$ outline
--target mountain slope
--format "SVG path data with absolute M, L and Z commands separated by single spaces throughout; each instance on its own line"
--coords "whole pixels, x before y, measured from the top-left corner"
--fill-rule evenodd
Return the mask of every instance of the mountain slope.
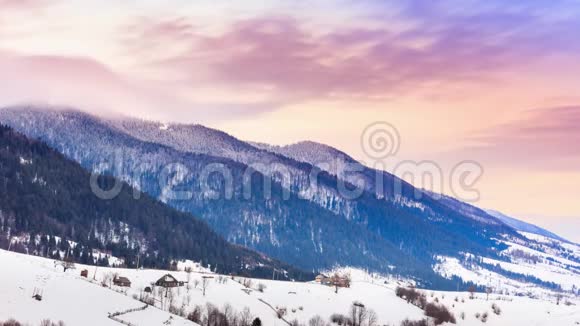
M 287 270 L 289 276 L 297 277 L 301 271 L 246 249 L 228 243 L 214 232 L 203 222 L 188 214 L 179 212 L 124 184 L 116 197 L 108 200 L 100 199 L 93 193 L 90 174 L 75 162 L 71 161 L 39 141 L 29 139 L 6 127 L 0 126 L 0 213 L 0 246 L 8 247 L 8 239 L 18 238 L 21 249 L 41 255 L 54 255 L 57 250 L 69 250 L 74 258 L 90 261 L 93 249 L 112 252 L 113 256 L 124 258 L 127 265 L 134 266 L 139 255 L 141 265 L 155 267 L 167 267 L 171 258 L 191 259 L 225 272 L 248 273 L 265 276 L 270 274 L 273 268 Z M 112 189 L 117 181 L 111 177 L 102 176 L 94 180 L 104 189 Z M 68 245 L 64 242 L 56 243 L 54 237 L 65 239 L 79 245 Z
M 367 190 L 374 192 L 379 196 L 392 197 L 394 202 L 408 206 L 418 205 L 422 207 L 443 207 L 485 225 L 500 225 L 505 224 L 487 212 L 478 208 L 450 197 L 425 190 L 416 189 L 398 178 L 386 172 L 373 169 L 363 165 L 347 154 L 331 146 L 309 141 L 305 141 L 285 146 L 273 146 L 265 144 L 254 144 L 259 147 L 290 158 L 317 166 L 331 174 L 354 184 L 360 184 L 365 186 Z M 377 185 L 376 180 L 377 173 L 383 177 L 384 189 Z M 398 186 L 402 190 L 392 193 Z M 347 164 L 350 171 L 345 171 Z
M 555 289 L 562 289 L 573 292 L 572 286 L 579 275 L 578 262 L 578 247 L 550 232 L 530 224 L 510 218 L 494 211 L 487 211 L 445 195 L 424 191 L 423 193 L 448 208 L 484 225 L 495 225 L 504 224 L 517 230 L 523 237 L 515 237 L 504 234 L 499 238 L 501 243 L 498 257 L 492 258 L 483 253 L 476 254 L 479 259 L 473 260 L 474 255 L 465 250 L 467 254 L 463 257 L 450 258 L 447 263 L 455 261 L 460 263 L 463 272 L 453 273 L 445 272 L 449 275 L 460 276 L 463 280 L 476 282 L 482 285 L 487 285 L 493 277 L 500 283 L 505 283 L 519 284 L 512 291 L 522 292 L 521 288 L 542 288 L 534 291 L 551 291 Z M 336 160 L 356 165 L 356 161 L 346 154 L 326 145 L 312 142 L 302 142 L 295 144 L 281 147 L 262 144 L 255 145 L 298 160 L 307 162 L 327 168 L 329 172 L 341 176 L 340 164 L 327 164 L 334 156 Z M 365 170 L 360 168 L 359 178 L 365 178 Z M 448 267 L 452 271 L 458 267 L 452 264 Z M 438 263 L 436 269 L 440 272 L 442 263 Z
M 486 212 L 493 216 L 497 218 L 506 224 L 519 231 L 524 232 L 531 233 L 547 237 L 553 239 L 561 241 L 568 242 L 569 241 L 559 236 L 554 233 L 542 228 L 537 226 L 514 218 L 506 215 L 498 211 L 494 210 L 486 210 Z
M 483 223 L 449 207 L 385 172 L 379 172 L 385 181 L 381 197 L 374 190 L 375 170 L 364 167 L 343 185 L 342 178 L 317 167 L 243 142 L 221 132 L 194 125 L 166 125 L 138 120 L 124 119 L 119 120 L 103 119 L 75 111 L 47 111 L 32 108 L 0 110 L 0 120 L 31 137 L 37 137 L 90 170 L 106 171 L 176 208 L 201 217 L 229 241 L 251 247 L 274 257 L 306 269 L 328 268 L 338 264 L 356 266 L 384 272 L 398 273 L 422 279 L 432 286 L 440 280 L 431 269 L 437 255 L 457 256 L 462 250 L 494 257 L 502 246 L 497 240 L 504 234 L 520 237 L 515 231 L 501 223 Z M 342 195 L 341 186 L 351 189 L 358 178 L 366 182 L 360 195 L 353 198 Z M 208 167 L 219 167 L 226 171 L 226 183 L 219 172 L 206 174 Z M 271 194 L 263 185 L 271 176 Z M 185 198 L 170 196 L 177 188 Z M 311 175 L 316 175 L 316 186 L 311 185 Z M 248 197 L 245 191 L 248 184 L 251 191 Z
M 283 199 L 283 191 L 278 183 L 273 182 L 270 198 L 266 198 L 262 174 L 252 173 L 248 183 L 244 178 L 247 166 L 226 159 L 200 154 L 186 153 L 161 145 L 136 139 L 113 128 L 107 122 L 79 112 L 52 112 L 33 110 L 29 111 L 0 111 L 0 118 L 31 137 L 40 138 L 61 152 L 91 170 L 103 170 L 119 177 L 147 193 L 179 209 L 204 218 L 218 232 L 232 242 L 249 246 L 267 254 L 309 269 L 314 269 L 320 266 L 330 267 L 340 261 L 350 264 L 386 269 L 389 264 L 408 265 L 402 261 L 414 260 L 398 252 L 391 244 L 357 225 L 350 225 L 346 219 L 331 213 L 310 202 L 291 194 L 287 200 Z M 188 171 L 187 176 L 174 175 L 170 183 L 191 192 L 189 198 L 173 198 L 167 196 L 166 185 L 160 186 L 159 176 L 166 167 L 179 167 Z M 206 188 L 197 181 L 205 168 L 216 164 L 227 168 L 233 179 L 232 198 L 225 196 L 225 186 L 219 175 L 208 179 Z M 250 185 L 251 196 L 244 196 L 244 185 Z M 141 174 L 136 174 L 143 166 L 149 167 Z M 364 250 L 369 253 L 364 256 L 357 254 Z M 213 197 L 215 191 L 217 198 Z
M 466 217 L 488 226 L 493 225 L 501 228 L 504 224 L 484 211 L 447 197 L 443 200 L 433 198 L 433 194 L 416 189 L 411 185 L 391 174 L 366 167 L 345 153 L 326 145 L 308 141 L 286 146 L 274 146 L 261 143 L 245 143 L 221 131 L 211 129 L 198 125 L 176 124 L 164 125 L 154 122 L 132 119 L 122 119 L 109 122 L 124 132 L 145 141 L 159 143 L 185 152 L 202 153 L 229 158 L 252 167 L 279 182 L 284 187 L 304 198 L 336 214 L 340 214 L 350 219 L 368 220 L 370 214 L 364 210 L 369 206 L 384 206 L 417 214 L 412 211 L 419 207 L 424 211 L 418 215 L 431 215 L 431 220 L 444 220 L 455 215 L 462 216 L 453 220 L 456 224 Z M 363 200 L 349 200 L 337 190 L 340 180 L 344 180 L 346 184 L 355 185 L 366 191 L 367 198 Z M 318 178 L 316 187 L 308 187 L 308 180 L 314 171 L 319 170 L 329 173 L 331 178 Z M 377 174 L 384 182 L 382 187 L 377 184 Z M 454 233 L 458 238 L 461 234 Z

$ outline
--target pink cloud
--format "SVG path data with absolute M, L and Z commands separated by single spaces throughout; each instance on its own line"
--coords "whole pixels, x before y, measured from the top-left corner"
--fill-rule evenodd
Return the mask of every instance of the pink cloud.
M 161 74 L 180 75 L 180 82 L 191 85 L 208 84 L 265 90 L 283 102 L 299 101 L 307 98 L 343 97 L 379 98 L 396 94 L 420 91 L 422 87 L 436 87 L 442 84 L 460 84 L 485 82 L 499 78 L 497 73 L 504 72 L 506 68 L 532 60 L 539 55 L 537 42 L 545 37 L 536 35 L 507 37 L 494 28 L 485 16 L 474 18 L 471 26 L 467 20 L 456 21 L 432 30 L 417 29 L 400 33 L 393 32 L 387 25 L 371 29 L 343 27 L 331 32 L 320 34 L 309 31 L 295 18 L 280 16 L 254 18 L 236 22 L 217 35 L 204 35 L 184 18 L 161 20 L 141 20 L 126 32 L 141 51 L 158 55 L 155 65 Z M 184 51 L 167 56 L 163 48 L 167 41 L 185 44 Z M 515 28 L 518 16 L 505 15 L 500 25 L 509 30 Z
M 578 127 L 580 123 L 580 105 L 532 110 L 528 111 L 528 115 L 517 121 L 495 127 L 493 129 L 487 130 L 471 138 L 482 145 L 464 149 L 461 153 L 465 157 L 503 166 L 516 165 L 520 168 L 532 168 L 566 170 L 577 170 L 580 165 L 580 131 Z
M 27 10 L 44 8 L 54 2 L 56 0 L 0 0 L 0 10 Z
M 112 110 L 124 107 L 136 107 L 141 100 L 137 88 L 118 74 L 99 62 L 88 58 L 53 56 L 43 56 L 21 55 L 13 53 L 0 52 L 0 70 L 3 74 L 0 84 L 0 105 L 8 105 L 34 103 L 75 106 L 89 110 Z
M 0 106 L 35 104 L 62 107 L 73 107 L 95 113 L 114 113 L 163 120 L 174 121 L 177 115 L 180 120 L 197 121 L 208 121 L 218 117 L 231 119 L 254 112 L 267 110 L 261 103 L 245 105 L 225 100 L 221 102 L 205 102 L 179 96 L 171 85 L 143 80 L 115 71 L 102 62 L 86 57 L 77 57 L 38 55 L 26 55 L 0 50 L 0 70 L 2 74 L 0 81 Z

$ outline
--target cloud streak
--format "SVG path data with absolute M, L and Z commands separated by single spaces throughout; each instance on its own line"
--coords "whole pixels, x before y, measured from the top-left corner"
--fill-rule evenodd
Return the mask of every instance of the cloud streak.
M 524 10 L 510 10 L 503 12 L 496 8 L 479 12 L 447 15 L 444 10 L 431 2 L 417 1 L 403 11 L 403 15 L 414 22 L 414 26 L 401 31 L 395 31 L 386 23 L 366 28 L 342 26 L 323 34 L 306 28 L 301 20 L 286 16 L 272 16 L 256 17 L 235 22 L 216 35 L 206 35 L 182 17 L 157 20 L 143 20 L 132 26 L 128 37 L 133 39 L 141 51 L 158 54 L 156 67 L 161 75 L 175 76 L 183 84 L 197 85 L 201 83 L 210 83 L 268 94 L 279 102 L 289 103 L 316 98 L 350 98 L 381 99 L 397 94 L 419 92 L 425 87 L 453 84 L 478 83 L 498 80 L 498 74 L 514 67 L 554 53 L 574 54 L 580 51 L 580 45 L 570 31 L 580 26 L 577 20 L 565 19 L 544 21 L 541 17 Z M 185 46 L 167 57 L 164 47 L 169 40 Z
M 538 109 L 526 111 L 528 117 L 523 117 L 517 121 L 494 127 L 475 136 L 472 140 L 482 145 L 467 148 L 462 152 L 465 156 L 488 162 L 492 161 L 501 166 L 516 165 L 521 168 L 536 168 L 552 170 L 567 170 L 576 171 L 580 165 L 580 130 L 578 126 L 580 122 L 580 105 Z

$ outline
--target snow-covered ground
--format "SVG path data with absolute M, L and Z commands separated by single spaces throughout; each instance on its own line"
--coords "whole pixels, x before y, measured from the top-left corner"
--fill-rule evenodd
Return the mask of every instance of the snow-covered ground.
M 502 261 L 495 259 L 483 257 L 479 257 L 483 263 L 497 266 L 506 271 L 531 276 L 545 282 L 551 282 L 560 285 L 565 295 L 571 296 L 573 292 L 578 293 L 580 282 L 580 246 L 534 234 L 521 232 L 521 234 L 530 239 L 531 243 L 525 243 L 512 239 L 506 239 L 500 240 L 509 247 L 501 253 L 512 261 L 510 262 Z M 467 258 L 465 261 L 450 257 L 440 257 L 440 263 L 435 266 L 435 271 L 448 278 L 453 275 L 458 276 L 465 280 L 493 288 L 496 293 L 507 293 L 540 297 L 547 299 L 556 297 L 554 291 L 546 289 L 534 284 L 524 282 L 516 278 L 510 278 L 472 263 Z M 470 254 L 465 254 L 466 258 L 475 257 Z
M 266 326 L 288 325 L 278 318 L 272 308 L 287 308 L 286 319 L 299 321 L 306 324 L 311 317 L 319 314 L 325 321 L 334 313 L 348 314 L 351 304 L 356 300 L 377 313 L 379 324 L 399 325 L 400 321 L 406 318 L 414 320 L 425 318 L 422 310 L 395 296 L 396 285 L 407 283 L 387 278 L 369 275 L 361 271 L 350 270 L 353 282 L 351 288 L 339 289 L 337 294 L 333 288 L 314 283 L 302 283 L 252 279 L 249 289 L 242 285 L 247 279 L 212 274 L 200 269 L 191 273 L 154 270 L 138 270 L 116 269 L 77 265 L 75 269 L 66 272 L 52 260 L 8 252 L 0 249 L 0 320 L 13 318 L 36 326 L 42 319 L 61 320 L 67 325 L 121 325 L 108 318 L 109 313 L 120 312 L 145 306 L 132 296 L 141 296 L 145 288 L 169 272 L 180 281 L 189 281 L 188 286 L 177 288 L 168 296 L 158 294 L 159 287 L 153 289 L 156 306 L 118 316 L 120 320 L 137 325 L 196 325 L 159 308 L 168 308 L 169 304 L 190 311 L 196 305 L 205 306 L 207 302 L 222 308 L 227 304 L 240 313 L 246 306 L 254 317 L 259 317 Z M 458 325 L 481 325 L 481 321 L 475 318 L 476 313 L 489 312 L 488 325 L 574 325 L 580 321 L 580 309 L 575 305 L 557 305 L 553 302 L 492 294 L 487 302 L 484 294 L 476 294 L 476 299 L 470 300 L 467 292 L 434 292 L 426 291 L 429 302 L 436 300 L 447 305 L 455 315 Z M 108 289 L 100 285 L 103 279 L 113 273 L 129 278 L 133 285 L 123 293 L 121 288 Z M 35 289 L 42 291 L 43 301 L 32 300 Z M 494 302 L 502 309 L 501 315 L 495 315 L 490 307 Z M 86 268 L 89 272 L 89 279 L 80 277 L 80 271 Z M 207 278 L 206 296 L 202 293 L 203 277 Z M 266 287 L 262 292 L 258 291 L 260 284 Z M 466 319 L 460 319 L 463 311 Z M 574 299 L 570 299 L 572 303 L 579 303 Z M 188 266 L 196 265 L 189 261 Z
M 53 260 L 18 254 L 0 250 L 0 320 L 6 320 L 10 318 L 35 326 L 39 324 L 41 320 L 64 321 L 66 325 L 96 325 L 103 326 L 120 324 L 108 318 L 108 314 L 144 306 L 143 304 L 129 297 L 91 283 L 79 277 L 81 265 L 75 270 L 70 270 L 65 273 L 60 265 L 56 266 Z M 137 324 L 148 325 L 149 320 L 158 321 L 165 321 L 172 317 L 169 313 L 155 308 L 149 308 L 146 315 L 137 320 Z M 193 325 L 179 317 L 173 317 L 174 321 L 171 325 Z M 31 298 L 38 290 L 42 295 L 42 301 L 38 301 Z

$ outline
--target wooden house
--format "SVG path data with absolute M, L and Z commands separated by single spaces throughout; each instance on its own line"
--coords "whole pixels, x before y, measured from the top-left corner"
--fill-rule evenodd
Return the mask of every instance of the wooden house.
M 170 274 L 167 274 L 162 277 L 156 282 L 155 283 L 156 286 L 164 287 L 165 288 L 169 288 L 183 286 L 185 282 L 180 282 L 174 277 Z
M 131 287 L 131 283 L 129 279 L 125 277 L 118 276 L 113 279 L 113 284 L 117 286 L 124 287 Z

